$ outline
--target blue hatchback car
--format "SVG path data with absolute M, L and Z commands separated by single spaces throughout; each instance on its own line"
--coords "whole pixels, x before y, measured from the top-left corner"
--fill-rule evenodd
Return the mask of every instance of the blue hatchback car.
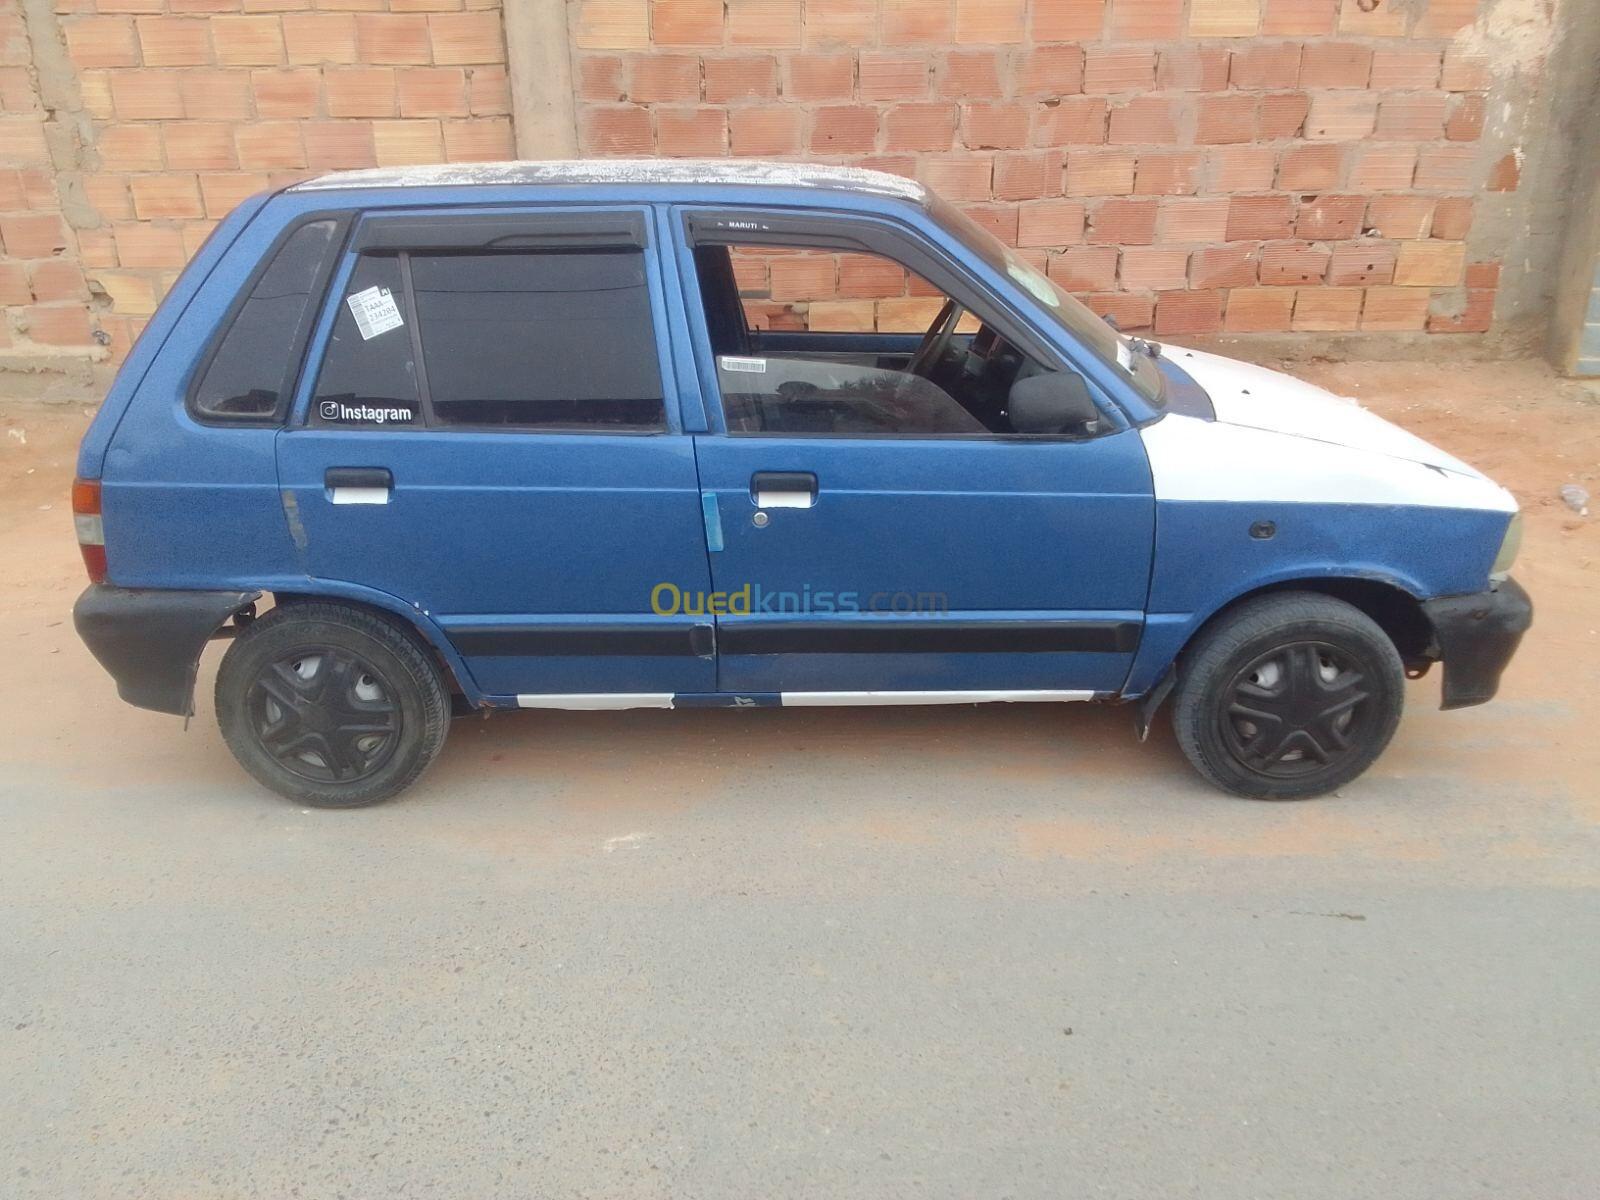
M 1235 795 L 1285 800 L 1328 792 L 1360 774 L 1385 748 L 1401 715 L 1404 682 L 1442 661 L 1445 708 L 1487 702 L 1532 615 L 1527 595 L 1507 576 L 1518 542 L 1516 502 L 1479 472 L 1348 402 L 1269 370 L 1120 335 L 989 232 L 912 181 L 866 171 L 788 164 L 599 161 L 357 171 L 309 181 L 241 204 L 188 266 L 131 354 L 82 445 L 73 508 L 91 583 L 74 610 L 79 632 L 131 704 L 187 716 L 203 646 L 230 638 L 215 684 L 218 721 L 238 761 L 263 784 L 302 803 L 344 807 L 387 799 L 415 780 L 440 749 L 451 713 L 495 709 L 1098 701 L 1131 703 L 1141 737 L 1168 700 L 1182 750 L 1206 778 Z

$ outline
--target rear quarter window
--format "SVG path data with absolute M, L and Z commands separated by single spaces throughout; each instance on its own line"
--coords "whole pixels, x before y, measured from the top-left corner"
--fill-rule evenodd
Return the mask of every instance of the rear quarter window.
M 303 223 L 283 238 L 232 313 L 224 331 L 216 342 L 189 398 L 190 410 L 201 420 L 270 423 L 283 421 L 306 341 L 343 222 L 331 216 Z

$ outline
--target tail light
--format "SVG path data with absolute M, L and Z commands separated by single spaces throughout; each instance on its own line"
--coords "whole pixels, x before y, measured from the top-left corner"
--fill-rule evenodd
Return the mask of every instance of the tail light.
M 72 507 L 77 538 L 88 575 L 92 583 L 103 583 L 107 574 L 107 566 L 101 504 L 102 491 L 100 480 L 75 479 L 72 488 Z

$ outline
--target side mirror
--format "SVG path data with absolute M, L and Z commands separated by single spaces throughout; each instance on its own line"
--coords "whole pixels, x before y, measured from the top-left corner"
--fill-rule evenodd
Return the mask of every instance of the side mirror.
M 1051 435 L 1092 433 L 1101 414 L 1091 397 L 1085 380 L 1074 372 L 1051 372 L 1019 379 L 1011 386 L 1008 399 L 1008 411 L 1012 427 L 1017 433 Z

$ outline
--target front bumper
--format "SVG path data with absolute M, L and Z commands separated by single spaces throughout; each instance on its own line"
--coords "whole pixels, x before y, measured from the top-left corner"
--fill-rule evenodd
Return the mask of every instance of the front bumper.
M 1495 697 L 1502 673 L 1532 622 L 1532 603 L 1526 591 L 1510 578 L 1484 592 L 1436 598 L 1422 602 L 1422 609 L 1432 625 L 1438 656 L 1443 665 L 1442 709 L 1453 709 L 1485 703 Z

